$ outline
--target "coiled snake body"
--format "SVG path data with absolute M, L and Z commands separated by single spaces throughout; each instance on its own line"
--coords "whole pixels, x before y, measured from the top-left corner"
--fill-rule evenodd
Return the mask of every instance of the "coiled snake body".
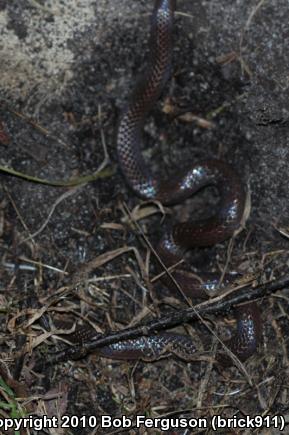
M 205 186 L 213 185 L 217 188 L 220 198 L 218 209 L 212 217 L 202 220 L 176 224 L 163 236 L 157 248 L 157 252 L 165 265 L 170 266 L 180 261 L 187 249 L 196 246 L 208 246 L 226 240 L 239 230 L 245 213 L 246 191 L 237 172 L 227 164 L 219 160 L 206 160 L 192 165 L 189 170 L 168 180 L 161 180 L 152 175 L 141 153 L 141 140 L 143 125 L 147 115 L 159 97 L 170 74 L 172 54 L 172 37 L 175 0 L 156 0 L 152 16 L 149 62 L 144 75 L 137 83 L 127 106 L 121 116 L 117 137 L 117 150 L 120 167 L 127 182 L 136 195 L 145 199 L 156 199 L 166 205 L 172 205 L 183 201 Z M 170 333 L 156 335 L 125 341 L 101 348 L 102 355 L 121 359 L 154 359 L 165 353 L 174 353 L 185 359 L 192 357 L 197 348 L 189 336 Z M 226 344 L 239 359 L 244 360 L 254 352 L 261 336 L 261 326 L 259 314 L 255 302 L 236 308 L 237 330 L 235 334 Z M 182 270 L 178 269 L 172 273 L 184 292 L 192 298 L 199 297 L 207 297 L 206 285 L 196 285 L 196 279 Z M 172 285 L 171 279 L 166 276 L 165 281 L 168 286 Z

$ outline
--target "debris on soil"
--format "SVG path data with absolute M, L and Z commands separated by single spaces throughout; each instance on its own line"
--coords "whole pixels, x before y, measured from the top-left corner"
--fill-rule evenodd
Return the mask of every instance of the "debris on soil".
M 263 346 L 245 365 L 246 374 L 236 366 L 224 369 L 214 363 L 215 339 L 200 321 L 178 327 L 175 331 L 192 335 L 200 350 L 200 359 L 187 363 L 172 357 L 148 363 L 111 361 L 93 354 L 85 358 L 50 366 L 45 364 L 53 353 L 64 348 L 76 327 L 88 324 L 99 334 L 137 325 L 187 306 L 184 300 L 168 293 L 157 280 L 153 253 L 140 231 L 153 247 L 161 235 L 167 210 L 157 203 L 141 203 L 127 187 L 117 168 L 115 138 L 119 112 L 145 62 L 152 0 L 113 0 L 82 1 L 72 0 L 27 0 L 20 2 L 1 0 L 0 5 L 2 53 L 0 99 L 0 166 L 41 180 L 74 180 L 94 176 L 98 168 L 106 175 L 75 187 L 45 185 L 1 172 L 0 213 L 1 290 L 0 295 L 1 322 L 0 403 L 1 418 L 18 418 L 34 414 L 38 416 L 95 416 L 94 427 L 69 426 L 70 433 L 106 433 L 99 425 L 101 415 L 136 417 L 210 418 L 215 415 L 229 417 L 282 415 L 288 421 L 288 287 L 260 302 L 264 327 Z M 153 170 L 165 176 L 191 162 L 209 157 L 219 157 L 234 165 L 250 188 L 252 208 L 246 227 L 235 239 L 231 250 L 229 242 L 189 253 L 187 259 L 196 273 L 205 269 L 222 273 L 225 267 L 259 284 L 288 275 L 289 253 L 288 229 L 289 104 L 288 2 L 284 0 L 229 2 L 225 0 L 179 0 L 177 4 L 173 74 L 164 94 L 145 125 L 145 157 L 152 162 Z M 214 190 L 207 189 L 189 201 L 184 208 L 175 208 L 180 217 L 197 216 L 216 202 Z M 213 316 L 205 319 L 220 337 L 225 338 L 234 320 L 229 314 L 224 317 Z M 162 433 L 161 429 L 147 429 L 147 433 Z M 59 319 L 67 324 L 67 328 L 58 328 Z M 59 428 L 49 433 L 69 433 Z M 44 367 L 35 370 L 40 360 Z M 140 433 L 132 427 L 129 433 Z

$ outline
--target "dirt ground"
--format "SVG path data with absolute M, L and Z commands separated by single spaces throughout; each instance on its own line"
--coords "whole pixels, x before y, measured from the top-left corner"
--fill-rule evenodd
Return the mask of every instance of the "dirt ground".
M 107 168 L 115 168 L 106 177 L 71 189 L 34 183 L 2 173 L 0 196 L 0 299 L 1 321 L 0 418 L 36 413 L 40 415 L 114 416 L 187 417 L 282 415 L 288 421 L 288 288 L 259 302 L 264 324 L 263 342 L 256 354 L 245 363 L 246 374 L 235 366 L 224 369 L 213 363 L 214 339 L 199 321 L 176 329 L 195 337 L 202 354 L 195 362 L 187 363 L 170 357 L 152 363 L 111 361 L 93 354 L 83 359 L 47 366 L 37 371 L 34 364 L 40 360 L 47 362 L 51 354 L 65 345 L 52 334 L 46 335 L 40 317 L 43 312 L 52 332 L 59 319 L 66 320 L 68 326 L 90 323 L 100 332 L 120 330 L 187 305 L 179 299 L 166 299 L 170 304 L 157 303 L 165 289 L 156 283 L 157 301 L 150 282 L 156 273 L 154 260 L 146 243 L 127 218 L 127 209 L 133 212 L 148 240 L 155 246 L 163 231 L 163 214 L 151 204 L 135 209 L 141 202 L 127 187 L 117 168 L 115 136 L 119 114 L 131 91 L 136 77 L 144 67 L 153 0 L 0 0 L 1 63 L 0 118 L 10 139 L 9 143 L 1 143 L 0 165 L 43 179 L 66 180 L 94 173 L 104 161 L 106 150 L 109 157 Z M 222 271 L 225 266 L 247 277 L 252 276 L 260 283 L 286 275 L 289 262 L 289 200 L 288 177 L 289 151 L 289 57 L 287 48 L 289 41 L 289 13 L 287 0 L 232 0 L 178 0 L 174 33 L 174 70 L 163 96 L 145 125 L 145 155 L 156 173 L 168 175 L 188 164 L 207 157 L 220 157 L 236 167 L 251 191 L 251 212 L 245 228 L 237 237 L 229 256 L 229 242 L 206 249 L 196 249 L 188 255 L 188 262 L 196 273 L 205 270 Z M 208 189 L 188 202 L 185 213 L 179 206 L 178 213 L 183 220 L 188 213 L 193 218 L 216 202 L 214 191 Z M 210 324 L 222 338 L 226 338 L 234 325 L 234 316 L 229 312 L 227 317 L 209 317 Z M 36 433 L 120 433 L 120 429 L 81 428 L 73 428 Z M 29 350 L 23 358 L 18 355 L 25 343 Z M 242 433 L 247 431 L 224 429 L 223 433 Z M 143 429 L 143 433 L 159 433 L 158 429 Z M 167 433 L 191 433 L 182 428 Z M 141 433 L 133 428 L 129 433 Z

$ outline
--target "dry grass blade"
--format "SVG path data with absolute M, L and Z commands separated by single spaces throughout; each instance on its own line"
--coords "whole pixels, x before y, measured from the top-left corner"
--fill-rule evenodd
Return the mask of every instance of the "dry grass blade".
M 22 355 L 27 353 L 31 353 L 32 350 L 37 347 L 44 342 L 49 338 L 53 336 L 64 335 L 68 335 L 72 334 L 75 330 L 75 325 L 74 325 L 69 329 L 53 329 L 49 332 L 45 332 L 36 337 L 33 337 L 23 348 L 20 352 L 16 352 L 15 354 L 15 358 L 21 357 Z
M 35 183 L 57 187 L 69 187 L 80 186 L 96 180 L 101 178 L 105 178 L 110 177 L 115 173 L 115 168 L 112 166 L 109 167 L 109 156 L 107 150 L 104 134 L 103 130 L 101 128 L 101 142 L 104 154 L 104 158 L 102 162 L 94 173 L 84 176 L 74 177 L 68 180 L 58 180 L 50 180 L 44 179 L 27 174 L 17 171 L 12 168 L 5 167 L 0 165 L 0 172 L 1 172 Z M 26 117 L 14 111 L 10 110 L 14 114 L 23 118 L 28 122 L 45 134 L 49 133 L 42 127 L 40 127 L 35 123 L 31 121 Z M 98 110 L 100 118 L 101 116 L 101 108 L 99 105 Z
M 153 215 L 161 213 L 163 216 L 167 213 L 166 212 L 162 204 L 158 201 L 149 201 L 136 206 L 131 212 L 129 217 L 127 213 L 122 220 L 124 223 L 131 222 L 135 222 L 144 219 Z
M 286 227 L 279 227 L 275 225 L 272 226 L 280 233 L 280 234 L 288 239 L 289 239 L 289 229 L 288 227 L 284 228 Z
M 96 172 L 93 174 L 71 178 L 71 179 L 62 181 L 56 180 L 56 181 L 44 179 L 26 174 L 4 166 L 0 165 L 0 172 L 20 178 L 26 181 L 34 182 L 34 183 L 57 187 L 70 187 L 82 185 L 97 180 L 97 179 L 111 177 L 115 173 L 115 169 L 113 167 L 109 167 Z
M 111 261 L 117 257 L 126 253 L 133 252 L 136 258 L 140 268 L 142 272 L 145 270 L 145 266 L 141 257 L 138 251 L 135 247 L 124 247 L 111 251 L 110 251 L 100 255 L 88 263 L 77 273 L 73 282 L 80 281 L 91 272 L 96 269 Z

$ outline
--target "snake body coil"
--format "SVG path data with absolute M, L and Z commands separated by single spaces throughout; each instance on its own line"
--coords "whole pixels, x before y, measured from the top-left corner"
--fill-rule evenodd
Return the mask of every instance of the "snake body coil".
M 128 184 L 139 197 L 146 199 L 156 199 L 166 205 L 172 205 L 183 201 L 205 186 L 213 185 L 217 188 L 220 198 L 219 205 L 214 215 L 208 219 L 176 224 L 163 236 L 157 248 L 157 252 L 166 266 L 171 266 L 181 260 L 187 249 L 196 246 L 209 246 L 227 239 L 239 230 L 245 213 L 246 192 L 238 174 L 227 164 L 219 160 L 208 160 L 192 165 L 189 170 L 168 180 L 161 180 L 152 175 L 141 153 L 142 130 L 147 115 L 159 97 L 170 74 L 172 55 L 172 36 L 175 0 L 156 0 L 152 17 L 150 48 L 148 65 L 143 76 L 137 83 L 127 106 L 121 115 L 117 138 L 117 150 L 120 167 Z M 189 337 L 176 334 L 166 333 L 122 342 L 102 349 L 102 354 L 114 358 L 128 359 L 157 357 L 166 352 L 178 354 L 185 359 L 189 359 L 197 349 Z M 256 350 L 261 334 L 261 323 L 259 313 L 255 302 L 236 308 L 237 330 L 234 336 L 226 343 L 237 357 L 244 360 Z M 172 273 L 184 292 L 191 297 L 207 297 L 205 281 L 203 286 L 196 285 L 196 281 L 188 272 L 178 269 Z M 166 277 L 165 281 L 168 286 L 172 286 L 171 278 Z

